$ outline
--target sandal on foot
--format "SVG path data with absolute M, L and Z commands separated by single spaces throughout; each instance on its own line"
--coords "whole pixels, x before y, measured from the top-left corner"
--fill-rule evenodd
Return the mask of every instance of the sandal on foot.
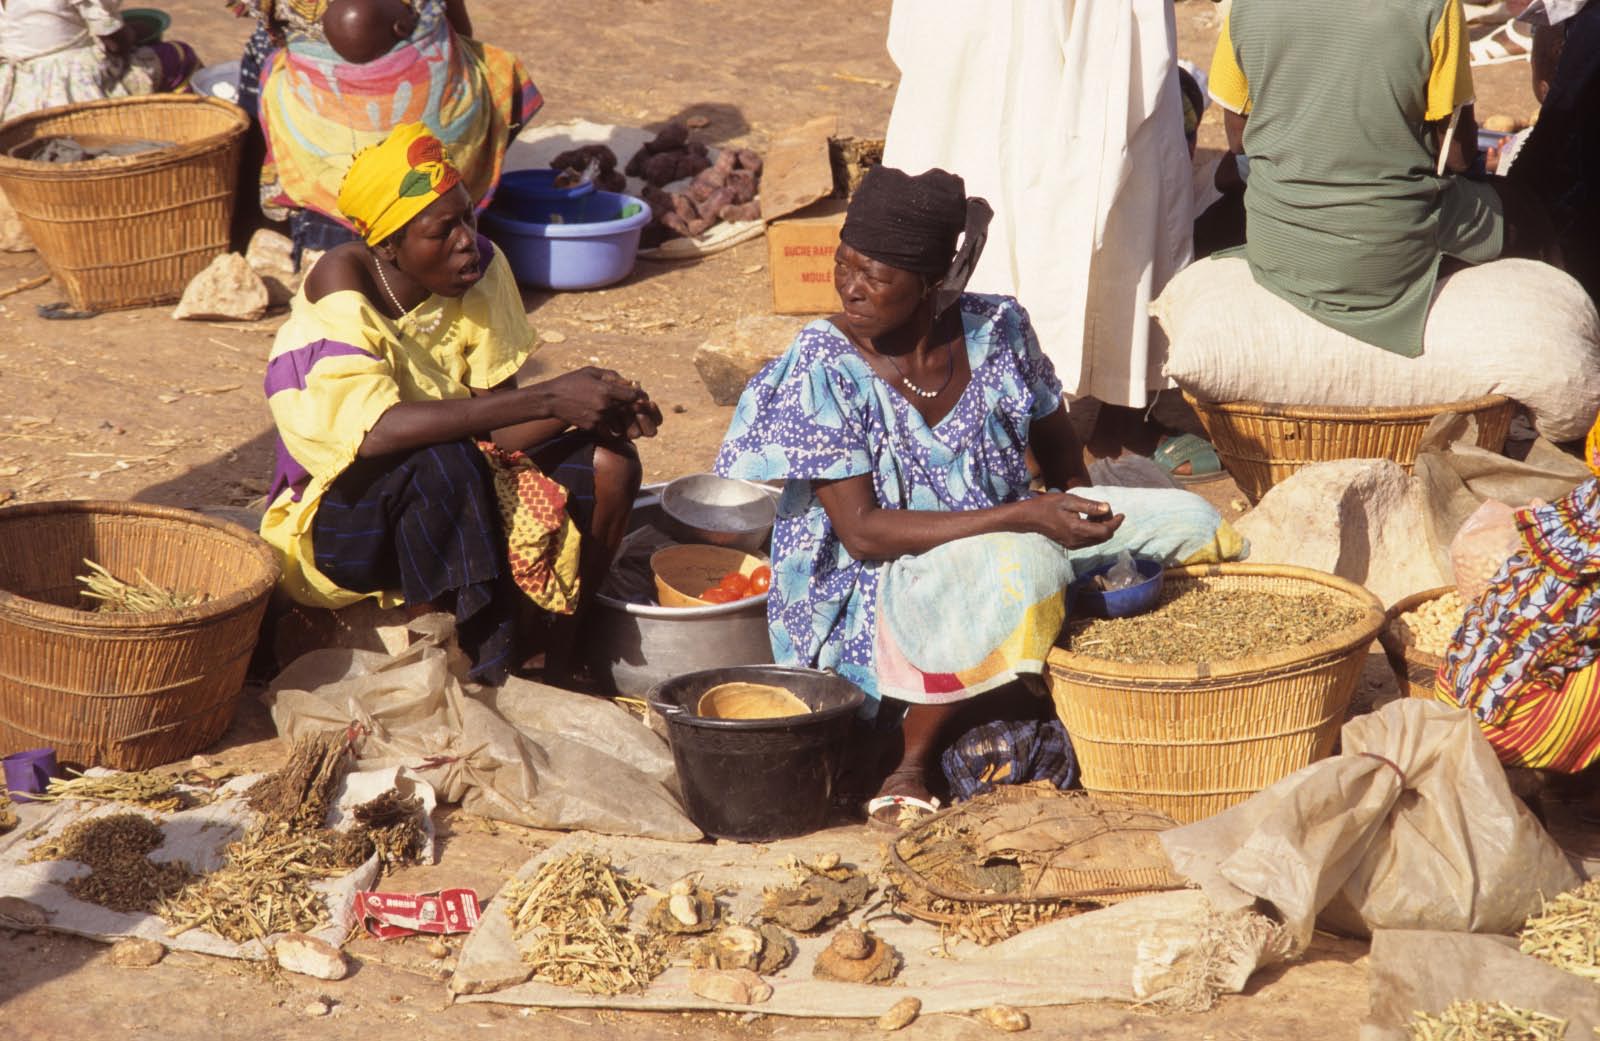
M 1518 29 L 1515 20 L 1508 20 L 1482 37 L 1472 41 L 1469 46 L 1470 64 L 1475 68 L 1528 60 L 1531 54 L 1532 39 Z
M 865 809 L 869 822 L 895 830 L 899 830 L 921 818 L 937 812 L 941 807 L 941 801 L 936 797 L 931 796 L 926 799 L 910 795 L 879 795 L 867 801 Z
M 1226 476 L 1221 463 L 1213 446 L 1201 437 L 1190 434 L 1164 439 L 1151 458 L 1172 479 L 1182 484 L 1200 483 Z M 1189 465 L 1189 473 L 1177 472 L 1185 464 Z

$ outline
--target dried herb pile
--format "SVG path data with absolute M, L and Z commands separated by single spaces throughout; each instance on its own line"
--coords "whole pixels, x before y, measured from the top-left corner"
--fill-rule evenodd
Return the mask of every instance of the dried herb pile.
M 8 793 L 4 788 L 0 788 L 0 834 L 4 834 L 15 828 L 19 822 L 19 818 L 9 797 Z
M 641 991 L 667 967 L 663 946 L 654 935 L 634 933 L 628 926 L 632 901 L 645 891 L 645 887 L 615 872 L 608 859 L 583 851 L 547 862 L 531 879 L 510 881 L 501 893 L 515 938 L 532 937 L 523 950 L 523 960 L 532 965 L 534 978 L 590 993 L 611 994 Z
M 1540 913 L 1529 918 L 1518 935 L 1520 951 L 1568 972 L 1600 983 L 1600 880 L 1594 880 L 1545 902 Z
M 1145 614 L 1121 619 L 1095 619 L 1070 625 L 1070 650 L 1086 656 L 1124 663 L 1178 665 L 1191 663 L 1234 660 L 1312 643 L 1360 620 L 1362 609 L 1334 595 L 1321 593 L 1290 595 L 1248 589 L 1208 587 L 1197 583 L 1182 583 L 1165 591 L 1157 608 Z
M 268 826 L 256 828 L 227 848 L 224 866 L 170 895 L 154 911 L 172 925 L 167 934 L 174 935 L 198 926 L 230 941 L 241 943 L 286 931 L 310 932 L 330 921 L 324 895 L 312 888 L 314 882 L 341 875 L 365 861 L 372 851 L 361 835 L 318 829 L 307 832 L 288 832 Z
M 354 833 L 366 835 L 385 864 L 407 864 L 416 862 L 421 854 L 426 839 L 419 820 L 424 808 L 419 798 L 402 796 L 398 789 L 392 789 L 353 809 L 353 815 L 357 823 Z
M 28 858 L 29 863 L 51 860 L 80 862 L 91 869 L 90 874 L 70 879 L 64 886 L 73 897 L 123 913 L 152 912 L 164 900 L 190 883 L 196 877 L 186 864 L 177 861 L 154 862 L 147 855 L 164 844 L 160 823 L 138 813 L 125 812 L 81 820 L 67 827 L 52 841 L 35 846 Z
M 1562 1041 L 1566 1036 L 1567 1020 L 1498 1003 L 1456 1001 L 1435 1016 L 1417 1012 L 1408 1027 L 1409 1041 Z
M 147 772 L 119 772 L 102 775 L 51 779 L 45 793 L 33 797 L 36 801 L 91 800 L 122 803 L 139 806 L 160 813 L 172 812 L 186 806 L 186 799 L 178 788 L 175 777 Z
M 77 576 L 77 581 L 84 586 L 82 596 L 95 604 L 94 611 L 105 613 L 149 613 L 190 608 L 203 602 L 207 596 L 197 592 L 175 591 L 156 584 L 139 571 L 135 572 L 138 582 L 132 583 L 118 578 L 103 566 L 86 558 L 83 562 L 89 570 L 87 574 Z
M 284 766 L 256 783 L 244 794 L 247 803 L 271 822 L 290 829 L 314 829 L 322 827 L 342 779 L 350 765 L 342 735 L 331 734 L 310 737 L 295 743 Z

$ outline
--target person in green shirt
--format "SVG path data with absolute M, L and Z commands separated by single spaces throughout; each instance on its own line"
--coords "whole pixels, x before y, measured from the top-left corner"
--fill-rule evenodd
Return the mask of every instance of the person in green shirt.
M 1217 45 L 1210 71 L 1210 93 L 1226 110 L 1230 150 L 1245 157 L 1246 258 L 1258 283 L 1333 328 L 1402 356 L 1420 356 L 1427 313 L 1443 257 L 1474 264 L 1512 255 L 1546 258 L 1548 219 L 1505 182 L 1460 177 L 1477 154 L 1472 81 L 1461 0 L 1319 0 L 1315 3 L 1286 3 L 1281 0 L 1234 0 Z

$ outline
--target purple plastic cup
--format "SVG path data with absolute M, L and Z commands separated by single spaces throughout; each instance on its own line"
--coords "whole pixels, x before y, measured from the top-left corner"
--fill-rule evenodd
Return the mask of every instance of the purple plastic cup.
M 27 798 L 27 793 L 37 794 L 45 792 L 50 780 L 58 775 L 56 755 L 54 749 L 45 748 L 22 751 L 3 758 L 3 770 L 6 786 L 13 800 L 19 802 L 33 801 Z

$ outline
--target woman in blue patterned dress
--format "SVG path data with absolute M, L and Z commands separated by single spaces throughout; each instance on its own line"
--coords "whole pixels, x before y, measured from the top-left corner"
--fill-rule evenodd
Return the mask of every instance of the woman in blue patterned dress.
M 866 691 L 871 712 L 879 708 L 874 660 L 876 592 L 881 571 L 888 562 L 970 536 L 1002 531 L 1042 533 L 1073 549 L 1106 541 L 1122 521 L 1105 505 L 1062 492 L 1031 493 L 1034 471 L 1048 489 L 1065 489 L 1088 484 L 1081 448 L 1071 428 L 1055 372 L 1042 352 L 1024 309 L 1013 298 L 962 293 L 981 248 L 990 211 L 983 199 L 967 199 L 960 177 L 935 169 L 915 177 L 879 166 L 864 179 L 847 212 L 833 273 L 844 311 L 804 327 L 787 350 L 753 379 L 741 398 L 715 467 L 724 476 L 785 482 L 773 535 L 773 575 L 767 615 L 775 661 L 836 671 Z M 941 739 L 948 739 L 961 703 L 912 705 L 902 721 L 902 753 L 871 806 L 931 806 L 930 787 Z

